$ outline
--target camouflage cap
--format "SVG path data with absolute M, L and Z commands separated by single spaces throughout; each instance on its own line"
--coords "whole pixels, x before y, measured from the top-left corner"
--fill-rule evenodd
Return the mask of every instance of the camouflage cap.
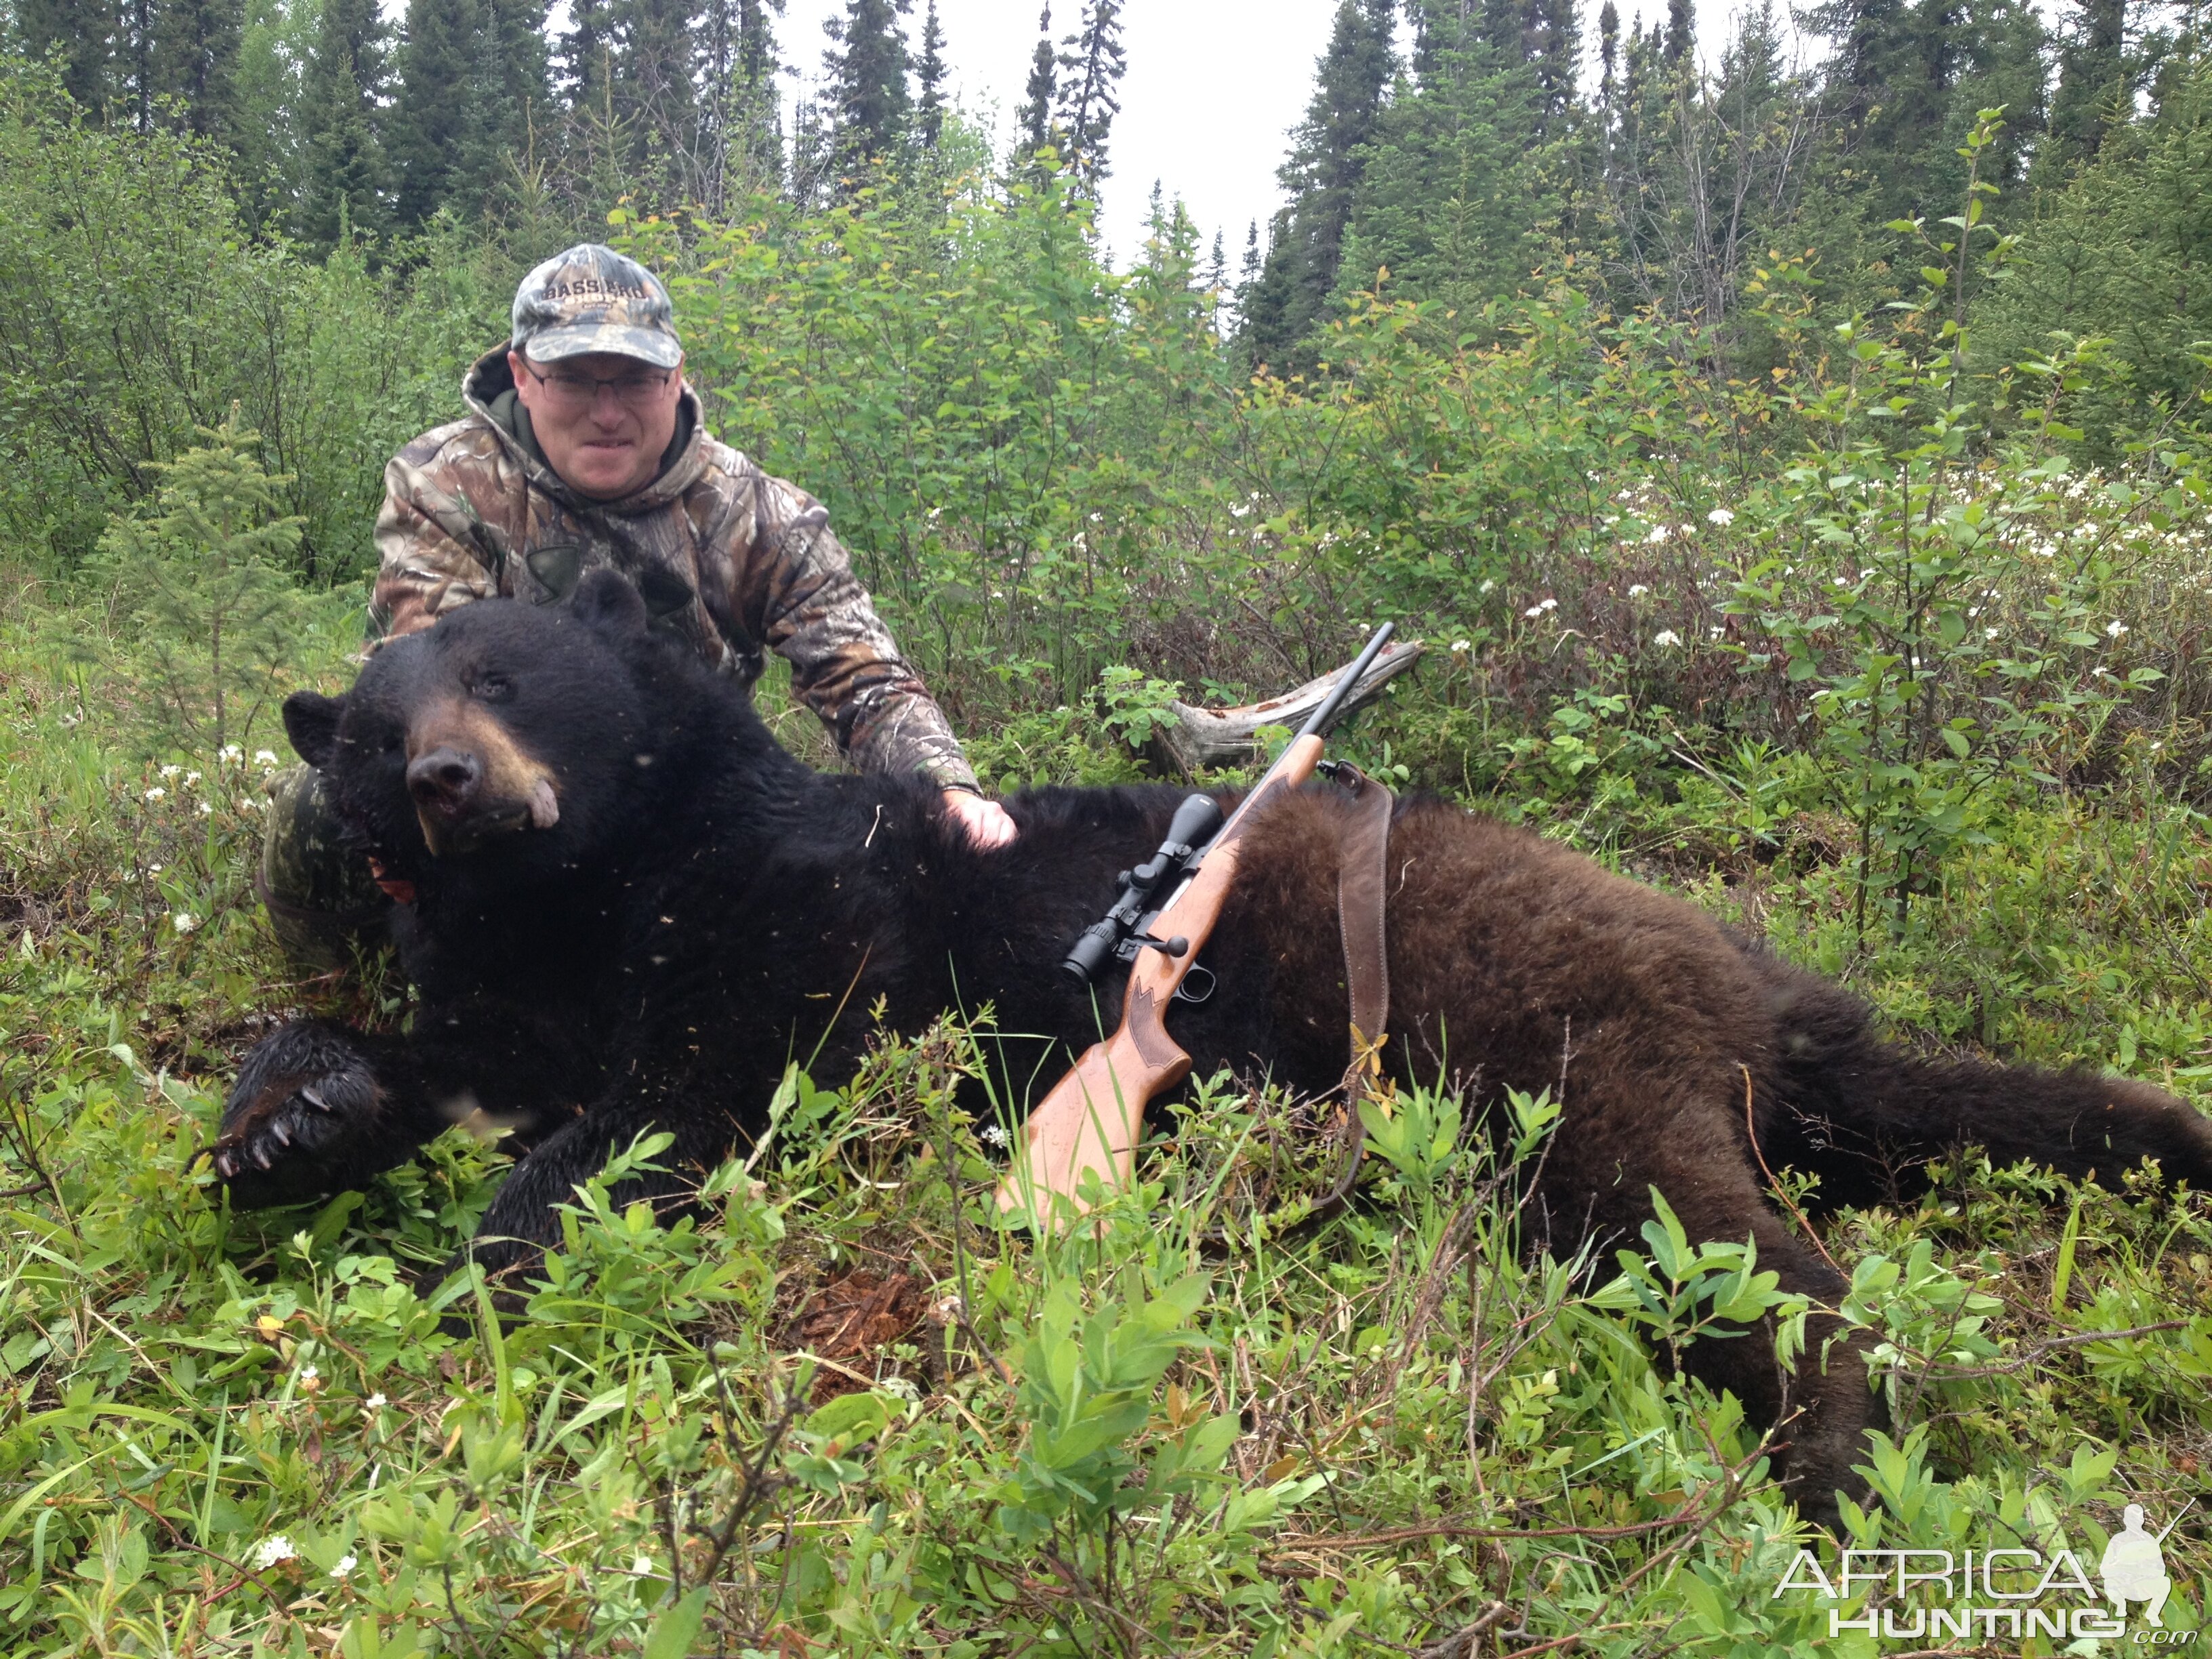
M 550 362 L 588 353 L 612 353 L 641 360 L 658 368 L 674 368 L 682 357 L 668 295 L 659 281 L 639 264 L 605 246 L 587 243 L 574 246 L 534 268 L 520 285 L 514 302 L 511 343 L 534 362 Z

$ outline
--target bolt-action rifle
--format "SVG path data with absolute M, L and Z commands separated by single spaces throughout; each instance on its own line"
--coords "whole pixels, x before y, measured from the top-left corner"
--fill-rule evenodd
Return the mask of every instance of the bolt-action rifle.
M 1194 794 L 1180 805 L 1164 842 L 1151 860 L 1121 875 L 1121 896 L 1103 920 L 1084 932 L 1060 967 L 1078 982 L 1090 986 L 1112 959 L 1131 963 L 1119 1029 L 1091 1048 L 1028 1116 L 1019 1153 L 996 1194 L 1001 1211 L 1024 1210 L 1039 1223 L 1054 1220 L 1059 1198 L 1079 1217 L 1087 1206 L 1076 1194 L 1087 1172 L 1109 1188 L 1130 1180 L 1146 1105 L 1186 1077 L 1192 1060 L 1165 1032 L 1163 1016 L 1172 1000 L 1202 1002 L 1212 989 L 1212 974 L 1194 963 L 1217 923 L 1237 869 L 1241 837 L 1256 813 L 1309 780 L 1320 763 L 1325 733 L 1394 629 L 1386 623 L 1376 633 L 1296 737 L 1225 821 L 1211 796 Z

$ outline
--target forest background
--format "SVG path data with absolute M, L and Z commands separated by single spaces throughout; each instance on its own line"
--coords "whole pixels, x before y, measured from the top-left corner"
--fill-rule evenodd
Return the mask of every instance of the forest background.
M 1214 1079 L 1102 1237 L 1034 1248 L 992 1225 L 986 1132 L 951 1105 L 974 1030 L 892 1042 L 849 1088 L 785 1079 L 777 1145 L 716 1185 L 717 1216 L 665 1231 L 591 1189 L 527 1318 L 501 1331 L 469 1285 L 416 1283 L 474 1224 L 504 1159 L 455 1133 L 421 1164 L 313 1212 L 229 1216 L 194 1166 L 234 1060 L 279 1007 L 404 1021 L 404 985 L 289 978 L 250 885 L 281 693 L 350 672 L 385 459 L 457 409 L 461 368 L 499 339 L 520 273 L 572 240 L 611 239 L 663 272 L 715 431 L 819 495 L 993 787 L 1144 775 L 1170 700 L 1241 702 L 1326 669 L 1389 617 L 1430 655 L 1340 745 L 1395 782 L 1448 793 L 1674 887 L 1873 1000 L 1897 1036 L 1929 1049 L 2118 1068 L 2201 1100 L 2211 1079 L 2205 399 L 2212 356 L 2212 72 L 2194 9 L 2128 1 L 1829 0 L 1794 20 L 1820 53 L 1795 62 L 1771 8 L 1701 52 L 1686 3 L 1647 31 L 1557 0 L 1345 0 L 1284 165 L 1285 209 L 1229 246 L 1161 196 L 1141 258 L 1115 269 L 1092 228 L 1125 67 L 1115 0 L 1045 23 L 1011 149 L 945 100 L 949 41 L 933 7 L 850 0 L 825 44 L 820 95 L 786 105 L 771 0 L 416 0 L 395 26 L 373 0 L 16 0 L 0 8 L 0 688 L 9 710 L 1 817 L 0 1627 L 21 1653 L 1051 1652 L 1866 1653 L 1915 1600 L 1863 1582 L 1835 1602 L 1771 1594 L 1807 1538 L 1767 1477 L 1760 1431 L 1650 1357 L 1717 1323 L 1795 1314 L 1731 1243 L 1652 1232 L 1601 1266 L 1518 1261 L 1509 1163 L 1539 1149 L 1556 1103 L 1475 1103 L 1417 1090 L 1378 1121 L 1370 1206 L 1294 1249 L 1247 1217 L 1319 1167 L 1321 1128 L 1235 1079 Z M 2101 1550 L 2127 1500 L 2169 1522 L 2170 1625 L 2194 1631 L 2209 1589 L 2212 1221 L 2202 1196 L 2100 1191 L 1962 1158 L 1926 1197 L 1824 1220 L 1893 1415 L 1848 1526 L 1861 1546 Z M 794 747 L 828 758 L 771 681 L 762 696 Z M 1216 1218 L 1251 1237 L 1226 1265 L 1200 1248 Z

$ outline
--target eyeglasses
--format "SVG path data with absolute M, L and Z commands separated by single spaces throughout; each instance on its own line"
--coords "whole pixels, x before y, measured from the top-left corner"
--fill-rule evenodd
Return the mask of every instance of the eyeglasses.
M 620 404 L 635 410 L 651 405 L 665 390 L 672 375 L 669 373 L 634 372 L 611 378 L 594 377 L 562 370 L 544 374 L 525 362 L 526 368 L 543 386 L 554 405 L 571 410 L 582 410 L 595 404 L 599 388 L 607 388 Z

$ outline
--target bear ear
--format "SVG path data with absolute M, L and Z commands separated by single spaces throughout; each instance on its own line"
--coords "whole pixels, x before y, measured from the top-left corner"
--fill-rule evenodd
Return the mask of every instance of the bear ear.
M 570 603 L 571 611 L 586 625 L 611 641 L 621 641 L 643 635 L 647 624 L 647 610 L 637 589 L 619 572 L 604 568 L 590 572 L 580 583 Z
M 287 697 L 282 708 L 283 721 L 291 744 L 302 759 L 319 770 L 328 769 L 335 750 L 340 721 L 345 707 L 344 699 L 328 697 L 310 690 L 299 690 Z

